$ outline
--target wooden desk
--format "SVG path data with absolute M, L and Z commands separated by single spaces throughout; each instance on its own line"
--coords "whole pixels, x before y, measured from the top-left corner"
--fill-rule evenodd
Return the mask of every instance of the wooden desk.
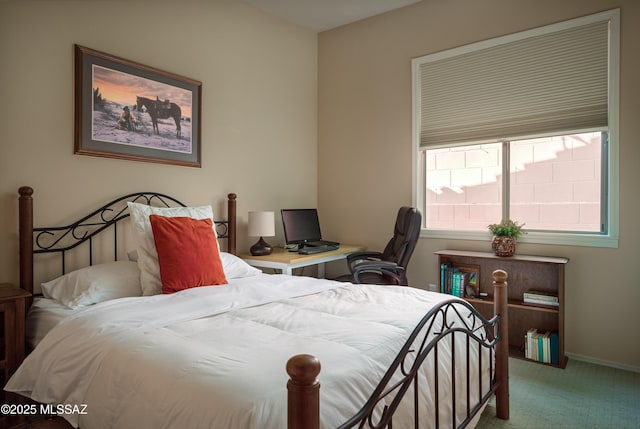
M 293 269 L 307 266 L 318 265 L 318 278 L 324 278 L 325 274 L 325 268 L 324 264 L 328 262 L 346 259 L 347 255 L 356 251 L 364 250 L 364 246 L 346 245 L 341 244 L 339 249 L 315 254 L 307 255 L 299 254 L 296 252 L 290 252 L 281 248 L 275 248 L 270 255 L 262 256 L 254 256 L 250 254 L 244 254 L 239 256 L 249 264 L 256 267 L 278 269 L 284 274 L 293 275 Z

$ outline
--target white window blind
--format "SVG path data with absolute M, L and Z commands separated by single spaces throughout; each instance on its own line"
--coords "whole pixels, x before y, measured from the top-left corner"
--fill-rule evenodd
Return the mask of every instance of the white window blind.
M 609 17 L 605 15 L 594 22 L 585 23 L 581 20 L 549 26 L 414 59 L 414 76 L 418 91 L 419 144 L 421 148 L 438 145 L 501 140 L 517 137 L 573 130 L 606 127 L 608 123 L 608 89 Z

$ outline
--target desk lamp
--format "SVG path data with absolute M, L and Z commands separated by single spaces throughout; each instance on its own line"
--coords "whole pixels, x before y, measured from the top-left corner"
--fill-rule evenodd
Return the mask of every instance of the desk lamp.
M 264 236 L 269 237 L 275 236 L 274 212 L 264 211 L 252 211 L 248 213 L 248 236 L 261 237 L 250 249 L 251 254 L 255 256 L 262 256 L 271 254 L 272 248 L 263 238 Z

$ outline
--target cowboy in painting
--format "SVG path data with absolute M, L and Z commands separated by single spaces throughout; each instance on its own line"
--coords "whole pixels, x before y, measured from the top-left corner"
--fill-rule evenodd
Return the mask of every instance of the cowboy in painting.
M 137 120 L 133 114 L 130 111 L 129 107 L 125 106 L 121 114 L 117 124 L 116 128 L 127 131 L 134 131 L 137 124 Z

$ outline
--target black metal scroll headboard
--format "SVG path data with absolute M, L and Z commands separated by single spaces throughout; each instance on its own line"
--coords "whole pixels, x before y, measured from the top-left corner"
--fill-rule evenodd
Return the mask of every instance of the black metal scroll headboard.
M 66 252 L 88 241 L 89 264 L 93 264 L 93 238 L 109 228 L 113 228 L 114 252 L 114 260 L 118 260 L 118 248 L 117 243 L 119 222 L 129 217 L 127 202 L 136 202 L 158 207 L 185 207 L 185 204 L 170 196 L 154 192 L 137 192 L 120 197 L 108 203 L 69 225 L 52 227 L 33 227 L 33 189 L 25 186 L 19 189 L 20 199 L 19 203 L 20 241 L 20 282 L 21 288 L 33 293 L 33 255 L 43 253 L 60 253 L 62 262 L 62 274 L 66 272 L 66 263 L 65 258 Z M 228 220 L 215 220 L 216 230 L 219 238 L 226 238 L 228 251 L 236 254 L 235 231 L 236 227 L 235 218 L 236 194 L 228 194 Z

